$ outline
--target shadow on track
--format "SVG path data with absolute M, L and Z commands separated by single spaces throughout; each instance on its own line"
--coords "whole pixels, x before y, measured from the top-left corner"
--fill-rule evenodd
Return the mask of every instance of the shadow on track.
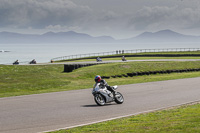
M 104 107 L 102 106 L 101 106 L 94 104 L 92 105 L 83 105 L 80 107 Z M 103 106 L 109 106 L 114 104 L 106 104 Z

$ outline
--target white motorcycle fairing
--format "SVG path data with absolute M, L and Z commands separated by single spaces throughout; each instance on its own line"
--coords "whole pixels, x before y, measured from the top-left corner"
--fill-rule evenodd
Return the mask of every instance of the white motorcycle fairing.
M 99 84 L 101 83 L 96 83 L 93 88 L 92 93 L 94 97 L 95 102 L 99 105 L 102 106 L 106 103 L 112 102 L 114 101 L 118 104 L 122 104 L 124 100 L 122 94 L 118 92 L 115 92 L 115 96 L 105 87 L 107 86 L 103 86 Z M 115 90 L 119 87 L 117 85 L 115 86 L 113 86 L 113 90 Z
M 107 88 L 106 87 L 102 88 L 100 87 L 100 83 L 96 83 L 93 88 L 92 94 L 94 95 L 98 93 L 102 94 L 106 101 L 105 100 L 106 103 L 111 102 L 115 101 L 114 100 L 113 97 L 113 93 L 112 95 L 111 91 L 107 90 Z M 115 91 L 117 89 L 117 85 L 116 87 Z

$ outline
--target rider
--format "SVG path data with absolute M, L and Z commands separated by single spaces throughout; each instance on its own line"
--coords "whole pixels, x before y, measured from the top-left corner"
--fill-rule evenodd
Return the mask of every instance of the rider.
M 125 56 L 122 56 L 122 61 L 126 61 Z
M 19 63 L 19 61 L 17 60 L 12 64 L 14 65 L 18 65 Z
M 34 58 L 30 63 L 31 64 L 36 64 L 36 62 Z
M 110 91 L 114 94 L 112 95 L 115 95 L 115 90 L 113 90 L 113 88 L 107 84 L 107 82 L 103 79 L 100 78 L 102 77 L 98 75 L 96 76 L 95 77 L 95 81 L 96 83 L 100 83 L 100 86 L 105 87 Z

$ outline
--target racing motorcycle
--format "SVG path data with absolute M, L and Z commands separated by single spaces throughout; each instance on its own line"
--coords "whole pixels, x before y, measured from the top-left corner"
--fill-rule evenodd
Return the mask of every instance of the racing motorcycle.
M 107 90 L 106 86 L 101 86 L 100 83 L 96 83 L 93 88 L 92 93 L 94 97 L 94 99 L 97 105 L 102 106 L 106 104 L 106 103 L 115 102 L 118 104 L 122 104 L 124 101 L 123 95 L 119 92 L 114 91 L 119 87 L 117 85 L 113 86 L 113 88 L 115 95 L 112 93 L 110 92 L 112 91 Z

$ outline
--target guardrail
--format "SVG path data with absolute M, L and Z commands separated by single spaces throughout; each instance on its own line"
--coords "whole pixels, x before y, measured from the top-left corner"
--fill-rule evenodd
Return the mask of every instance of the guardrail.
M 67 60 L 74 59 L 83 58 L 97 56 L 106 56 L 111 55 L 122 54 L 135 53 L 139 53 L 154 52 L 177 52 L 192 51 L 200 51 L 200 48 L 167 48 L 163 49 L 142 49 L 126 50 L 119 50 L 107 52 L 93 53 L 83 54 L 71 55 L 59 57 L 53 58 L 50 60 L 55 61 Z

